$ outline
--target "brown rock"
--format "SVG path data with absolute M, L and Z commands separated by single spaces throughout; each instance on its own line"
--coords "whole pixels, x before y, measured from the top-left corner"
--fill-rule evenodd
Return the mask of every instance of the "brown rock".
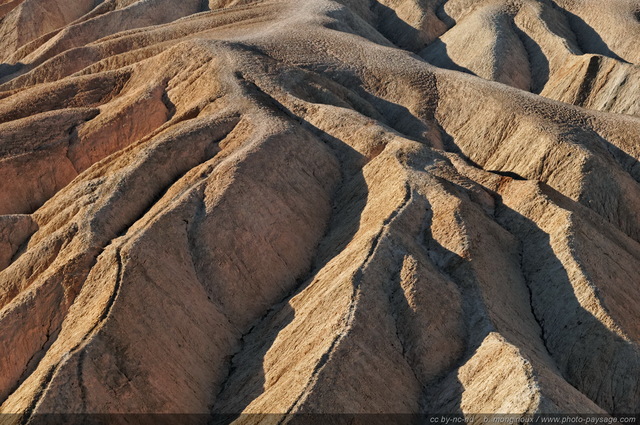
M 296 419 L 292 416 L 235 416 L 241 413 L 459 413 L 469 417 L 489 413 L 627 413 L 640 411 L 640 165 L 638 82 L 638 4 L 619 0 L 605 6 L 596 1 L 496 0 L 406 0 L 204 1 L 130 0 L 0 1 L 0 271 L 0 410 L 6 423 L 29 423 L 44 413 L 179 413 L 224 414 L 238 423 Z

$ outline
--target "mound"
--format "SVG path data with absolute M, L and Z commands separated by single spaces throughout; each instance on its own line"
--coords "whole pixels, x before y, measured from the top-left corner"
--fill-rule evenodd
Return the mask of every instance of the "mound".
M 455 0 L 181 0 L 0 0 L 0 321 L 0 410 L 6 423 L 29 423 L 48 413 L 187 413 L 236 415 L 240 413 L 631 413 L 640 411 L 640 117 L 639 86 L 640 3 L 635 0 Z M 260 422 L 265 416 L 240 416 L 237 421 Z

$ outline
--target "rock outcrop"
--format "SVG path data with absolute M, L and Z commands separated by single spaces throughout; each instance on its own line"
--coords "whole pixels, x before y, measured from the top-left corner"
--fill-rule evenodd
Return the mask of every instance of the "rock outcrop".
M 0 405 L 5 423 L 27 423 L 46 413 L 176 413 L 225 414 L 241 423 L 266 419 L 239 413 L 630 413 L 640 411 L 640 71 L 640 2 L 631 0 L 431 0 L 104 0 L 0 0 Z

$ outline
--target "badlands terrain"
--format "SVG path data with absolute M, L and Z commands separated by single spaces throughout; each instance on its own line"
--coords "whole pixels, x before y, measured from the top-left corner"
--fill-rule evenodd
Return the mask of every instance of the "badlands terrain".
M 640 0 L 0 0 L 0 413 L 1 423 L 28 424 L 51 413 L 178 413 L 223 414 L 242 423 L 295 421 L 296 416 L 252 416 L 239 413 L 454 413 L 469 416 L 482 413 L 637 413 L 640 405 Z

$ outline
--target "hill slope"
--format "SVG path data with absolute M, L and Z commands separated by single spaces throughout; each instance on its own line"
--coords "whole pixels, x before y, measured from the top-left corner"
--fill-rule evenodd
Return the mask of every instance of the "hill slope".
M 39 413 L 431 413 L 627 413 L 640 411 L 640 121 L 639 83 L 640 1 L 612 0 L 605 6 L 593 0 L 257 0 L 47 0 L 0 0 L 0 409 L 7 421 L 25 422 Z

